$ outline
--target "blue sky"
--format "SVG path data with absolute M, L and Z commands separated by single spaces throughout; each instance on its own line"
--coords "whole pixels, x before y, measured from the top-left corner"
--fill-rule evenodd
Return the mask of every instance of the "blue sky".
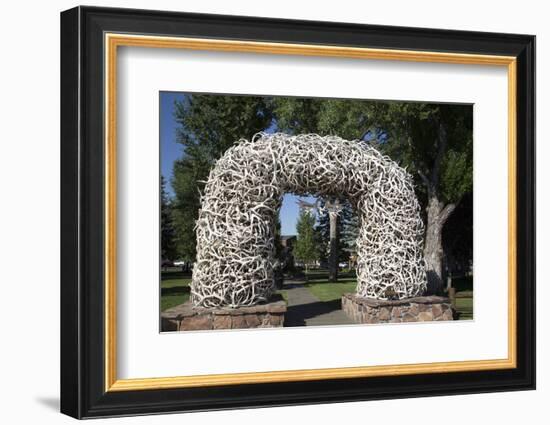
M 173 191 L 171 186 L 171 182 L 173 162 L 181 156 L 183 152 L 183 147 L 176 142 L 176 132 L 177 124 L 174 118 L 174 101 L 184 99 L 183 94 L 170 92 L 160 92 L 160 145 L 161 173 L 164 177 L 166 182 L 166 188 L 168 193 L 173 197 Z
M 166 189 L 169 195 L 173 197 L 173 190 L 170 183 L 172 178 L 172 170 L 174 161 L 181 157 L 183 153 L 183 146 L 176 142 L 176 134 L 177 124 L 174 118 L 174 102 L 177 100 L 183 100 L 185 95 L 183 93 L 169 92 L 160 92 L 160 156 L 161 162 L 160 164 L 161 172 L 165 179 L 166 183 Z M 300 199 L 308 200 L 310 202 L 316 199 L 312 197 L 301 197 L 291 194 L 285 194 L 280 212 L 281 232 L 284 235 L 291 235 L 296 234 L 296 224 L 299 214 L 299 208 L 296 202 Z

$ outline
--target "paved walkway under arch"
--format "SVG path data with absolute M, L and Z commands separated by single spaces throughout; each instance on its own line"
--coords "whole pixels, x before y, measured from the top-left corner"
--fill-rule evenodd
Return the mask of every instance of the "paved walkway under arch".
M 303 281 L 285 280 L 283 289 L 286 290 L 288 304 L 284 327 L 307 326 L 322 326 L 354 324 L 341 309 L 341 304 L 340 299 L 329 301 L 322 301 L 311 293 Z

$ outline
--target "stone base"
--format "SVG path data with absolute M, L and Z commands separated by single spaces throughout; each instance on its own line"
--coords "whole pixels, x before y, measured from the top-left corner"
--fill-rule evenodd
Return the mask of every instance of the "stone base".
M 167 310 L 161 313 L 161 331 L 165 332 L 172 331 L 205 330 L 240 329 L 251 328 L 265 328 L 282 327 L 284 323 L 284 315 L 287 309 L 286 304 L 280 295 L 274 295 L 270 301 L 265 303 L 245 307 L 233 308 L 214 308 L 194 307 L 190 301 Z
M 448 298 L 436 296 L 430 296 L 418 297 L 401 300 L 378 300 L 360 297 L 355 294 L 348 293 L 343 295 L 341 301 L 342 305 L 342 309 L 350 319 L 357 323 L 393 323 L 408 322 L 431 321 L 444 321 L 453 320 L 453 310 L 451 306 L 451 302 Z

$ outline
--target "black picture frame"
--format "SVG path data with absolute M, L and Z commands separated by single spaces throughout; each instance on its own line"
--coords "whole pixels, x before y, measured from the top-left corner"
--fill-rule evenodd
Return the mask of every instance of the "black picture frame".
M 61 13 L 61 336 L 61 412 L 76 418 L 83 418 L 267 406 L 305 404 L 535 389 L 535 37 L 530 35 L 505 34 L 305 21 L 92 7 L 77 7 Z M 517 60 L 517 367 L 512 369 L 288 382 L 111 392 L 105 390 L 104 292 L 105 248 L 104 190 L 105 184 L 104 144 L 104 32 L 151 34 L 173 36 L 356 47 L 515 56 Z

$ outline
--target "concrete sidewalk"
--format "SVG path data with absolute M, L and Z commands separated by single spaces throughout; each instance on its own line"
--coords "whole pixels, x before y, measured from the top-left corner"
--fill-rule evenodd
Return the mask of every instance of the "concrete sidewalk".
M 287 312 L 285 315 L 285 327 L 303 326 L 324 326 L 331 325 L 354 324 L 341 309 L 341 304 L 340 300 L 326 301 L 322 301 L 311 293 L 305 285 L 303 281 L 285 281 L 283 289 L 287 291 L 288 307 Z

